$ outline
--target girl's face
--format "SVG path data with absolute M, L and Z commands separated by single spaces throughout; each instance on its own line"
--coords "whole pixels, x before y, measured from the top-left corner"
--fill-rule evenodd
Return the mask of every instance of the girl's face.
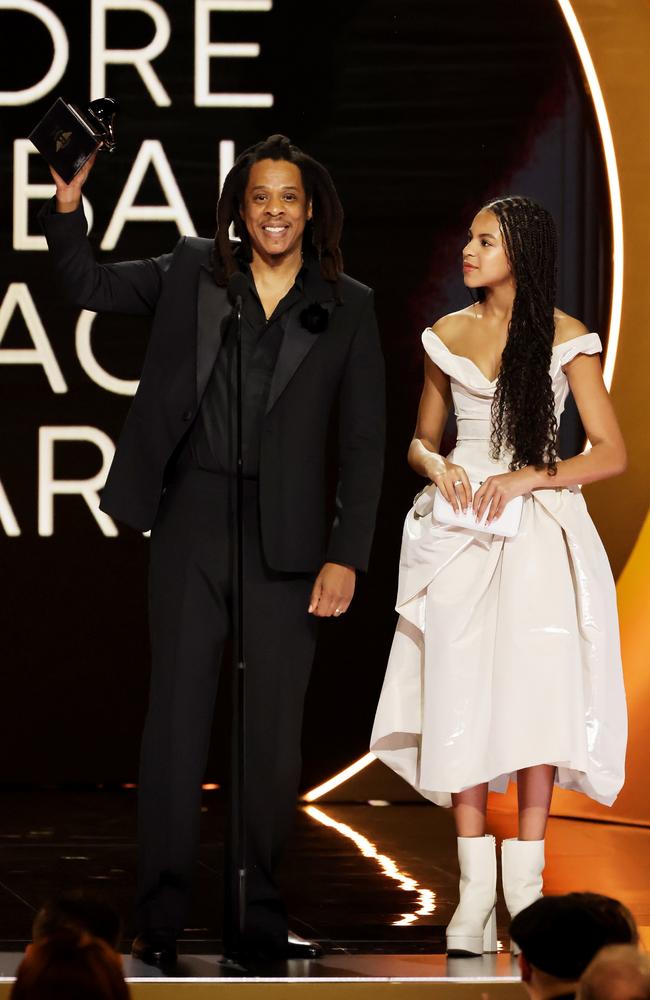
M 467 288 L 495 287 L 512 282 L 512 274 L 498 220 L 495 214 L 487 209 L 477 214 L 472 223 L 467 242 L 462 252 L 464 283 Z

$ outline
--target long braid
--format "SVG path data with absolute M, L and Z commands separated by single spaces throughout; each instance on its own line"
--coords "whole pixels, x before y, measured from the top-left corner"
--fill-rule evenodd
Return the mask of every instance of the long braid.
M 548 211 L 530 199 L 515 196 L 495 200 L 484 207 L 497 216 L 516 287 L 514 302 L 492 409 L 492 456 L 497 459 L 504 449 L 512 453 L 509 467 L 514 470 L 530 464 L 538 468 L 545 466 L 554 475 L 557 467 L 557 424 L 550 368 L 555 329 L 554 317 L 557 277 L 556 269 L 557 241 L 554 222 Z
M 323 276 L 328 280 L 335 281 L 344 267 L 340 245 L 343 223 L 343 210 L 329 172 L 317 161 L 309 157 L 308 162 L 303 169 L 311 183 L 311 190 L 313 217 L 312 228 L 312 242 L 317 252 Z
M 224 182 L 217 208 L 217 226 L 212 255 L 213 271 L 216 283 L 223 286 L 238 268 L 238 260 L 251 261 L 252 253 L 249 236 L 240 214 L 251 166 L 262 159 L 283 160 L 294 163 L 299 167 L 307 197 L 312 203 L 312 220 L 305 228 L 304 241 L 311 244 L 318 257 L 322 277 L 333 284 L 338 298 L 337 281 L 344 267 L 340 245 L 343 223 L 343 210 L 330 174 L 324 166 L 295 146 L 284 135 L 273 135 L 241 153 Z M 229 235 L 231 223 L 241 243 L 235 258 Z
M 218 284 L 227 284 L 228 280 L 233 273 L 239 269 L 233 254 L 233 245 L 230 239 L 230 226 L 233 222 L 236 234 L 241 240 L 242 234 L 238 230 L 241 225 L 241 218 L 238 211 L 233 215 L 233 208 L 239 203 L 236 196 L 239 183 L 239 176 L 232 169 L 225 179 L 217 207 L 217 227 L 212 256 L 215 279 Z M 244 260 L 250 261 L 250 246 L 249 241 L 245 240 L 241 248 Z

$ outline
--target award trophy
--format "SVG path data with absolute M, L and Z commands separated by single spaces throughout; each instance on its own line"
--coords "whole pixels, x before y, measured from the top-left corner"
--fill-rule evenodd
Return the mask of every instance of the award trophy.
M 118 106 L 113 98 L 104 97 L 90 102 L 84 111 L 62 98 L 58 98 L 29 136 L 34 145 L 65 182 L 69 183 L 93 154 L 101 148 L 111 152 L 117 147 L 114 132 L 115 118 Z

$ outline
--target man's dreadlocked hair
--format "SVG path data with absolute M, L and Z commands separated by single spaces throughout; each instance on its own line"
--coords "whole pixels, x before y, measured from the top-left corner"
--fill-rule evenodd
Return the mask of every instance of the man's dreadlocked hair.
M 497 198 L 483 208 L 497 217 L 516 287 L 512 313 L 492 407 L 492 456 L 497 459 L 503 448 L 512 452 L 511 471 L 529 465 L 547 468 L 552 476 L 557 470 L 557 423 L 554 410 L 554 397 L 549 369 L 555 332 L 554 315 L 557 278 L 556 272 L 557 240 L 553 218 L 545 208 L 523 196 Z M 485 300 L 485 290 L 480 289 L 479 300 Z
M 285 160 L 298 166 L 307 198 L 312 204 L 312 219 L 307 224 L 303 238 L 305 247 L 312 246 L 318 258 L 323 278 L 335 285 L 344 265 L 339 245 L 343 222 L 343 210 L 330 174 L 324 166 L 292 144 L 285 135 L 275 134 L 240 153 L 225 180 L 217 208 L 217 228 L 213 252 L 213 265 L 215 280 L 218 285 L 225 286 L 229 278 L 238 268 L 229 236 L 231 222 L 241 242 L 238 259 L 251 262 L 252 254 L 249 236 L 240 214 L 251 167 L 255 163 L 265 159 Z

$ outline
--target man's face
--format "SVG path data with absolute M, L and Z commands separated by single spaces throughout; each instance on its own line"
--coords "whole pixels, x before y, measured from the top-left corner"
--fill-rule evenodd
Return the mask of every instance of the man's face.
M 302 245 L 302 238 L 306 223 L 312 217 L 312 207 L 306 196 L 299 167 L 285 160 L 264 159 L 254 164 L 251 168 L 240 213 L 245 224 L 254 252 L 264 259 L 275 259 L 288 256 Z

